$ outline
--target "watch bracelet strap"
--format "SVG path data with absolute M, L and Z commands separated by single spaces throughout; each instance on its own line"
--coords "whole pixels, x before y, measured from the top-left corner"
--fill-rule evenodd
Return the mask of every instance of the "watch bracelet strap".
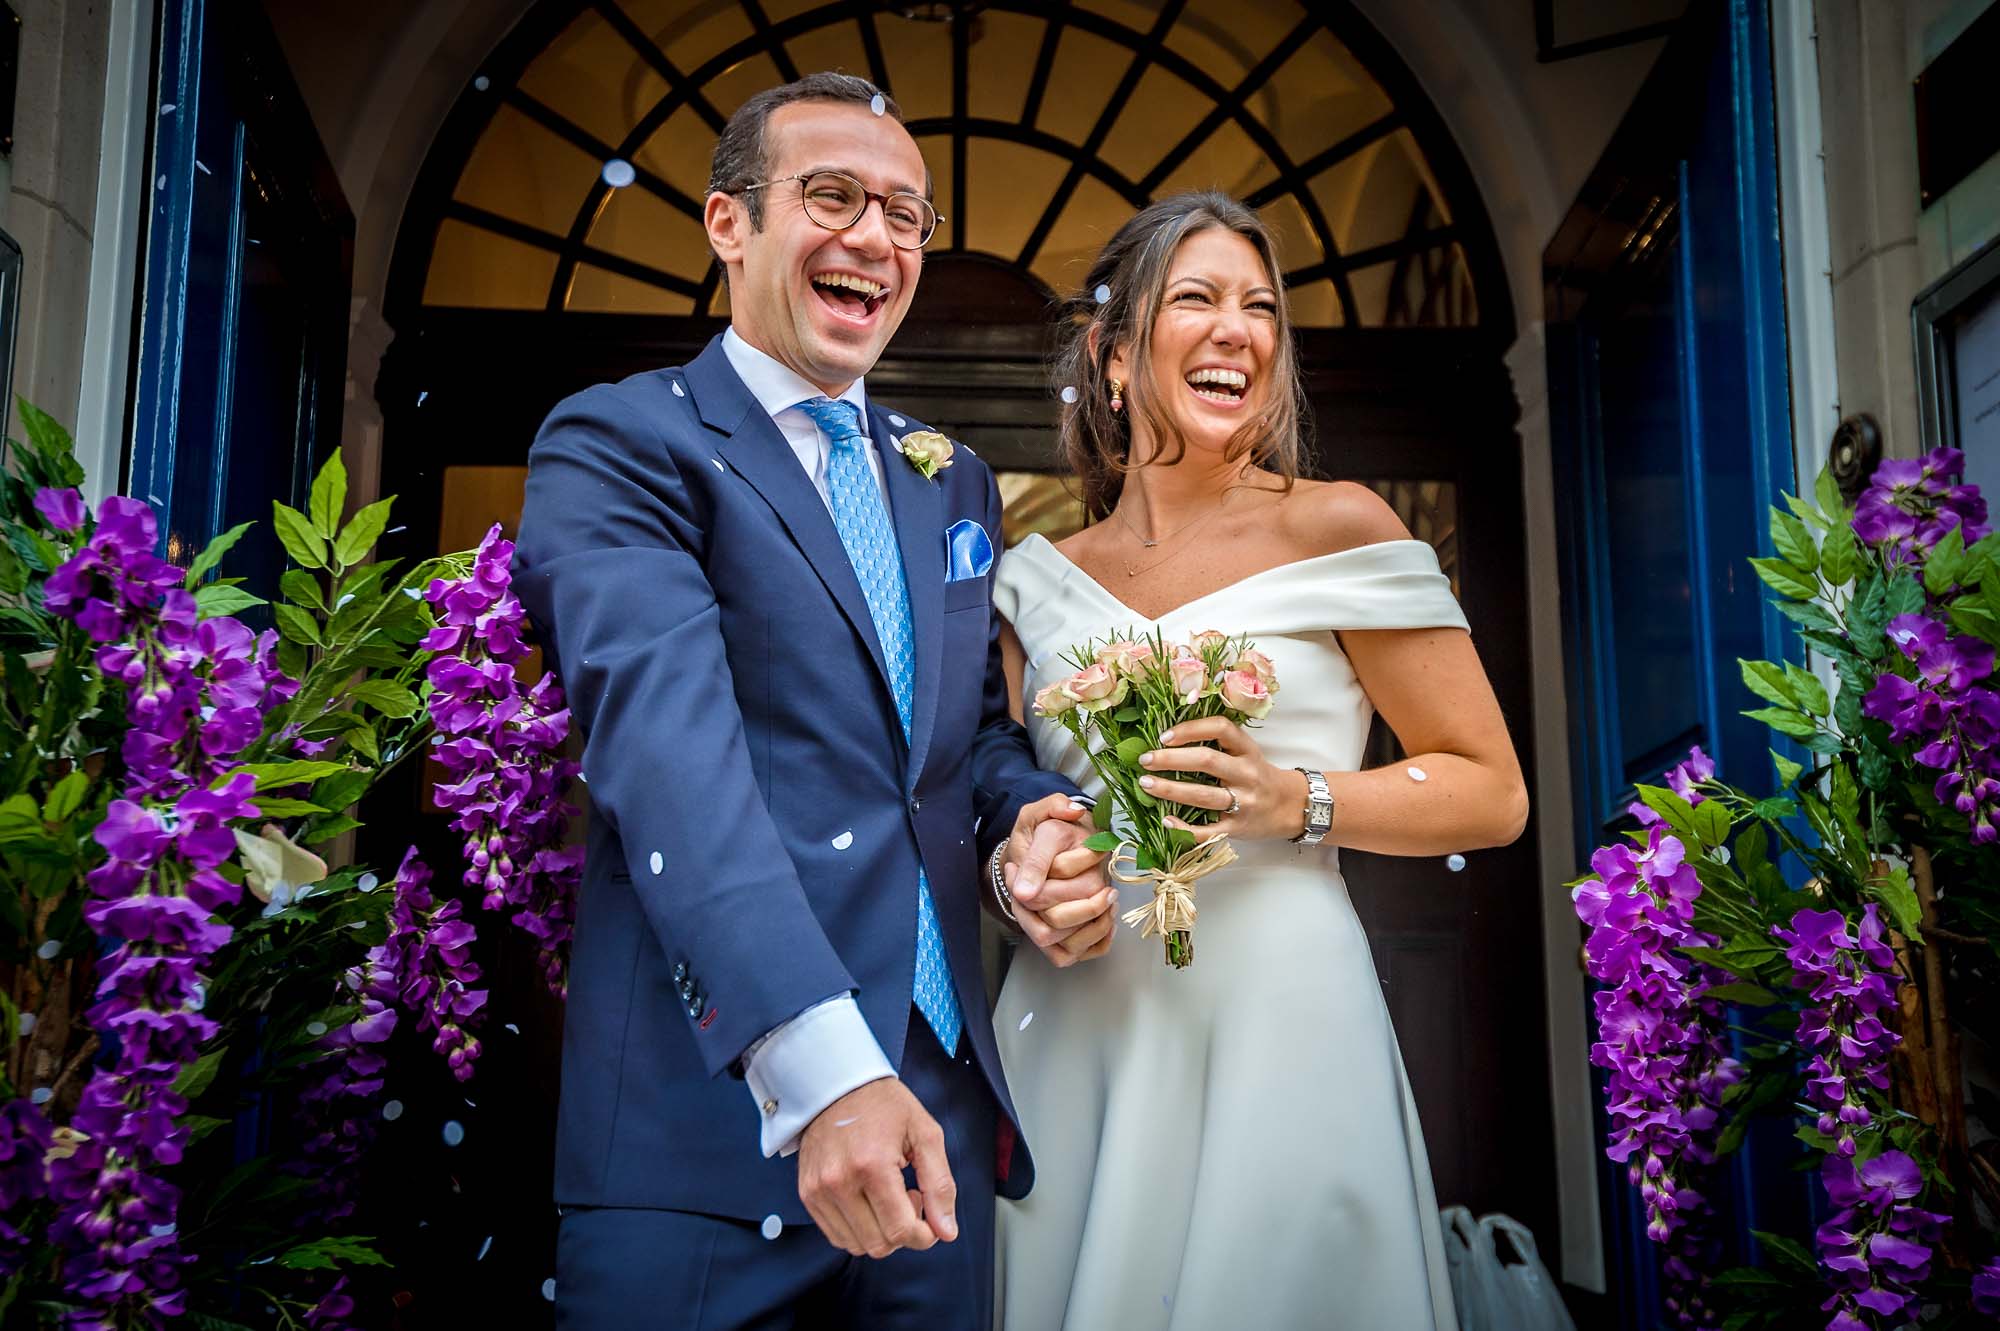
M 1330 789 L 1322 771 L 1296 766 L 1295 770 L 1306 776 L 1308 781 L 1308 796 L 1304 811 L 1304 827 L 1300 835 L 1292 839 L 1294 844 L 1311 846 L 1319 844 L 1330 830 L 1333 803 Z M 1325 822 L 1316 824 L 1314 813 L 1315 805 L 1324 805 L 1326 810 Z

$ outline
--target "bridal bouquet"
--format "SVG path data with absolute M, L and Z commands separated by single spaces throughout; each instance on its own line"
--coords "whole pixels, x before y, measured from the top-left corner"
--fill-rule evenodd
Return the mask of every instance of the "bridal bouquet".
M 1188 721 L 1220 716 L 1245 725 L 1266 717 L 1279 687 L 1271 663 L 1248 639 L 1205 630 L 1185 642 L 1169 642 L 1156 630 L 1151 636 L 1093 639 L 1064 656 L 1076 673 L 1040 691 L 1034 701 L 1036 714 L 1061 721 L 1086 753 L 1112 798 L 1096 808 L 1097 834 L 1087 843 L 1091 849 L 1114 852 L 1111 873 L 1122 882 L 1150 884 L 1153 900 L 1123 917 L 1144 936 L 1163 935 L 1167 963 L 1181 969 L 1192 963 L 1196 881 L 1236 859 L 1224 833 L 1200 839 L 1186 829 L 1167 826 L 1167 817 L 1197 826 L 1215 822 L 1220 811 L 1159 800 L 1139 786 L 1141 755 L 1156 748 L 1161 734 Z M 1213 785 L 1204 773 L 1182 773 L 1177 780 Z M 1111 831 L 1114 809 L 1126 831 Z

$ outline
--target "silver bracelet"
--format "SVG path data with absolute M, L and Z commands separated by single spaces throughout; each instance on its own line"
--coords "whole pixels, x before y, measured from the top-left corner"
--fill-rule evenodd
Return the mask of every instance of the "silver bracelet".
M 1019 929 L 1019 923 L 1014 910 L 1013 900 L 1004 880 L 1003 866 L 1005 853 L 1012 836 L 1002 838 L 989 859 L 988 873 L 995 900 L 1001 912 L 1009 923 Z

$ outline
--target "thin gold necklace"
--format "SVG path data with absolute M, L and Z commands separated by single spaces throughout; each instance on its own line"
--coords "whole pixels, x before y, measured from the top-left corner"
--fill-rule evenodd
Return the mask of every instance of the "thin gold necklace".
M 1228 497 L 1227 492 L 1214 508 L 1162 537 L 1149 540 L 1141 533 L 1122 512 L 1122 507 L 1114 509 L 1114 513 L 1141 544 L 1143 548 L 1152 549 L 1200 526 L 1219 514 Z M 1125 562 L 1125 571 L 1128 577 L 1136 577 L 1168 562 L 1187 547 L 1183 544 L 1151 564 L 1135 567 L 1129 562 Z

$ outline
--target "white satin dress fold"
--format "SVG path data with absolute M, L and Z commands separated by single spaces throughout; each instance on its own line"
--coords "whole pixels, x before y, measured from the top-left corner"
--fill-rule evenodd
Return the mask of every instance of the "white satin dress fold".
M 1009 1331 L 1456 1331 L 1443 1244 L 1421 1130 L 1368 945 L 1341 878 L 1337 851 L 1255 841 L 1238 845 L 1239 861 L 1200 884 L 1194 965 L 1178 971 L 1165 966 L 1161 944 L 1122 927 L 1107 957 L 1059 970 L 1030 947 L 1017 950 L 995 1012 L 1001 1055 L 1038 1176 L 1025 1201 L 998 1203 L 998 1325 Z M 1028 655 L 1027 697 L 1069 671 L 1062 653 L 1113 631 L 1248 634 L 1275 663 L 1281 693 L 1255 736 L 1271 763 L 1337 771 L 1359 767 L 1373 710 L 1335 638 L 1336 630 L 1466 626 L 1430 546 L 1413 539 L 1382 543 L 1279 566 L 1192 601 L 1156 622 L 1136 614 L 1038 535 L 1004 555 L 994 597 Z M 1037 758 L 1095 796 L 1103 787 L 1061 724 L 1029 716 Z

